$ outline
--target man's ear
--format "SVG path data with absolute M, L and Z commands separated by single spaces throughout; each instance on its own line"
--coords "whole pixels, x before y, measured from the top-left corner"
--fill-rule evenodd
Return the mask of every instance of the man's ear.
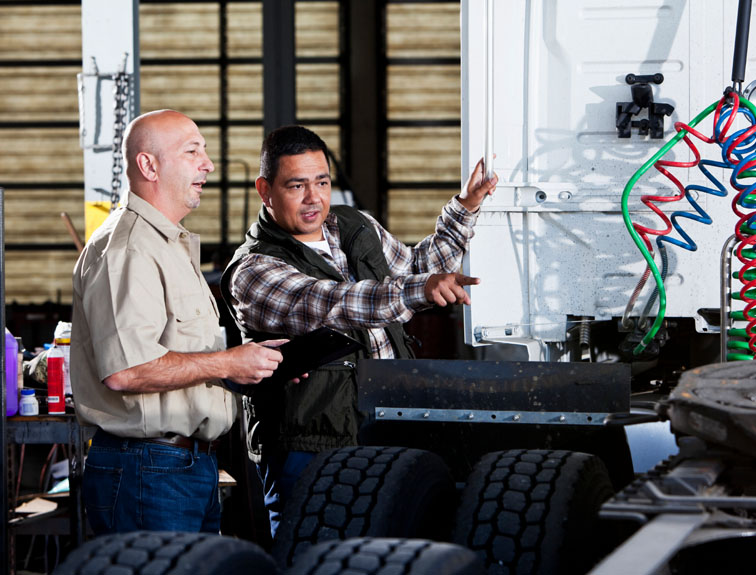
M 271 208 L 270 195 L 270 186 L 267 180 L 264 177 L 260 176 L 255 180 L 255 186 L 261 199 L 263 203 L 267 208 Z
M 145 179 L 152 182 L 156 181 L 158 176 L 157 171 L 157 158 L 151 154 L 144 152 L 139 152 L 136 157 L 136 162 L 140 172 Z

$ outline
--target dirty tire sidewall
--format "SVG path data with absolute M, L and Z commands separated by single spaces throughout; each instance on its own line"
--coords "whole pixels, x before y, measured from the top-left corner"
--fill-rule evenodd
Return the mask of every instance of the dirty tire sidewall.
M 134 532 L 99 536 L 72 551 L 61 565 L 54 571 L 54 575 L 239 575 L 276 575 L 280 573 L 274 561 L 262 548 L 250 542 L 208 533 L 160 532 L 138 531 Z
M 404 575 L 483 575 L 485 570 L 480 559 L 473 551 L 457 545 L 420 539 L 370 538 L 352 538 L 344 541 L 331 541 L 315 545 L 297 557 L 294 565 L 287 571 L 287 575 L 320 575 L 348 573 L 352 575 L 376 575 L 380 573 L 400 573 Z
M 449 539 L 454 512 L 455 485 L 448 467 L 438 455 L 422 450 L 399 447 L 360 446 L 329 450 L 318 455 L 309 465 L 298 481 L 284 508 L 273 546 L 273 554 L 279 564 L 289 566 L 297 555 L 319 542 L 369 536 L 406 538 Z
M 526 573 L 555 575 L 587 572 L 601 556 L 609 543 L 599 525 L 598 511 L 602 503 L 614 493 L 606 467 L 599 458 L 588 454 L 565 451 L 537 450 L 509 450 L 486 454 L 476 465 L 469 478 L 461 499 L 453 541 L 479 552 L 490 574 Z

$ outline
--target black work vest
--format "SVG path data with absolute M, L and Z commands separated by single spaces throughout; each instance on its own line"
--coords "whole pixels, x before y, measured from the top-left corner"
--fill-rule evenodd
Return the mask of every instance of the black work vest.
M 357 408 L 357 390 L 354 364 L 360 358 L 353 355 L 313 371 L 307 379 L 298 384 L 252 386 L 253 394 L 245 398 L 244 404 L 250 418 L 249 441 L 252 455 L 257 455 L 264 443 L 287 450 L 314 451 L 355 444 L 362 417 Z M 277 226 L 263 206 L 256 223 L 247 232 L 246 241 L 235 253 L 221 280 L 221 290 L 226 301 L 230 305 L 229 281 L 233 271 L 245 255 L 256 253 L 278 258 L 313 278 L 345 281 L 339 272 L 316 252 Z M 346 206 L 335 206 L 330 209 L 337 217 L 341 248 L 346 254 L 350 271 L 357 281 L 368 279 L 381 281 L 391 274 L 383 252 L 381 242 L 370 221 L 356 210 Z M 401 324 L 397 323 L 385 327 L 396 358 L 410 358 L 414 355 L 407 344 L 407 337 Z M 287 337 L 292 334 L 255 332 L 239 324 L 243 337 L 257 341 Z M 355 329 L 347 333 L 370 348 L 367 330 Z

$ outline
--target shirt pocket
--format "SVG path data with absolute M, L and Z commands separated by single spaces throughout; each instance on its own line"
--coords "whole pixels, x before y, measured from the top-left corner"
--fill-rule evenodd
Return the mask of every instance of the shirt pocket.
M 207 351 L 215 347 L 215 337 L 219 329 L 218 317 L 213 308 L 208 303 L 206 294 L 198 293 L 176 299 L 168 332 L 170 341 L 162 342 L 173 351 L 194 352 Z
M 203 315 L 207 315 L 209 307 L 205 298 L 205 294 L 197 293 L 177 298 L 173 310 L 176 322 L 181 323 L 188 323 L 200 319 Z

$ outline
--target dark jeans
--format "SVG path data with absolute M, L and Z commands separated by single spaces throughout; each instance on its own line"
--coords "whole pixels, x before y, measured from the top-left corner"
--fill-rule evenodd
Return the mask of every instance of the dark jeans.
M 218 468 L 215 454 L 207 454 L 192 450 L 135 439 L 124 439 L 98 431 L 93 440 L 86 462 L 83 478 L 83 493 L 88 518 L 93 531 L 97 534 L 143 530 L 166 531 L 219 532 L 221 511 L 218 488 Z
M 269 515 L 271 535 L 274 538 L 280 521 L 283 508 L 290 495 L 297 480 L 311 460 L 315 457 L 316 453 L 299 451 L 292 451 L 288 452 L 279 452 L 268 455 L 263 455 L 260 462 L 256 467 L 263 486 L 264 502 Z

